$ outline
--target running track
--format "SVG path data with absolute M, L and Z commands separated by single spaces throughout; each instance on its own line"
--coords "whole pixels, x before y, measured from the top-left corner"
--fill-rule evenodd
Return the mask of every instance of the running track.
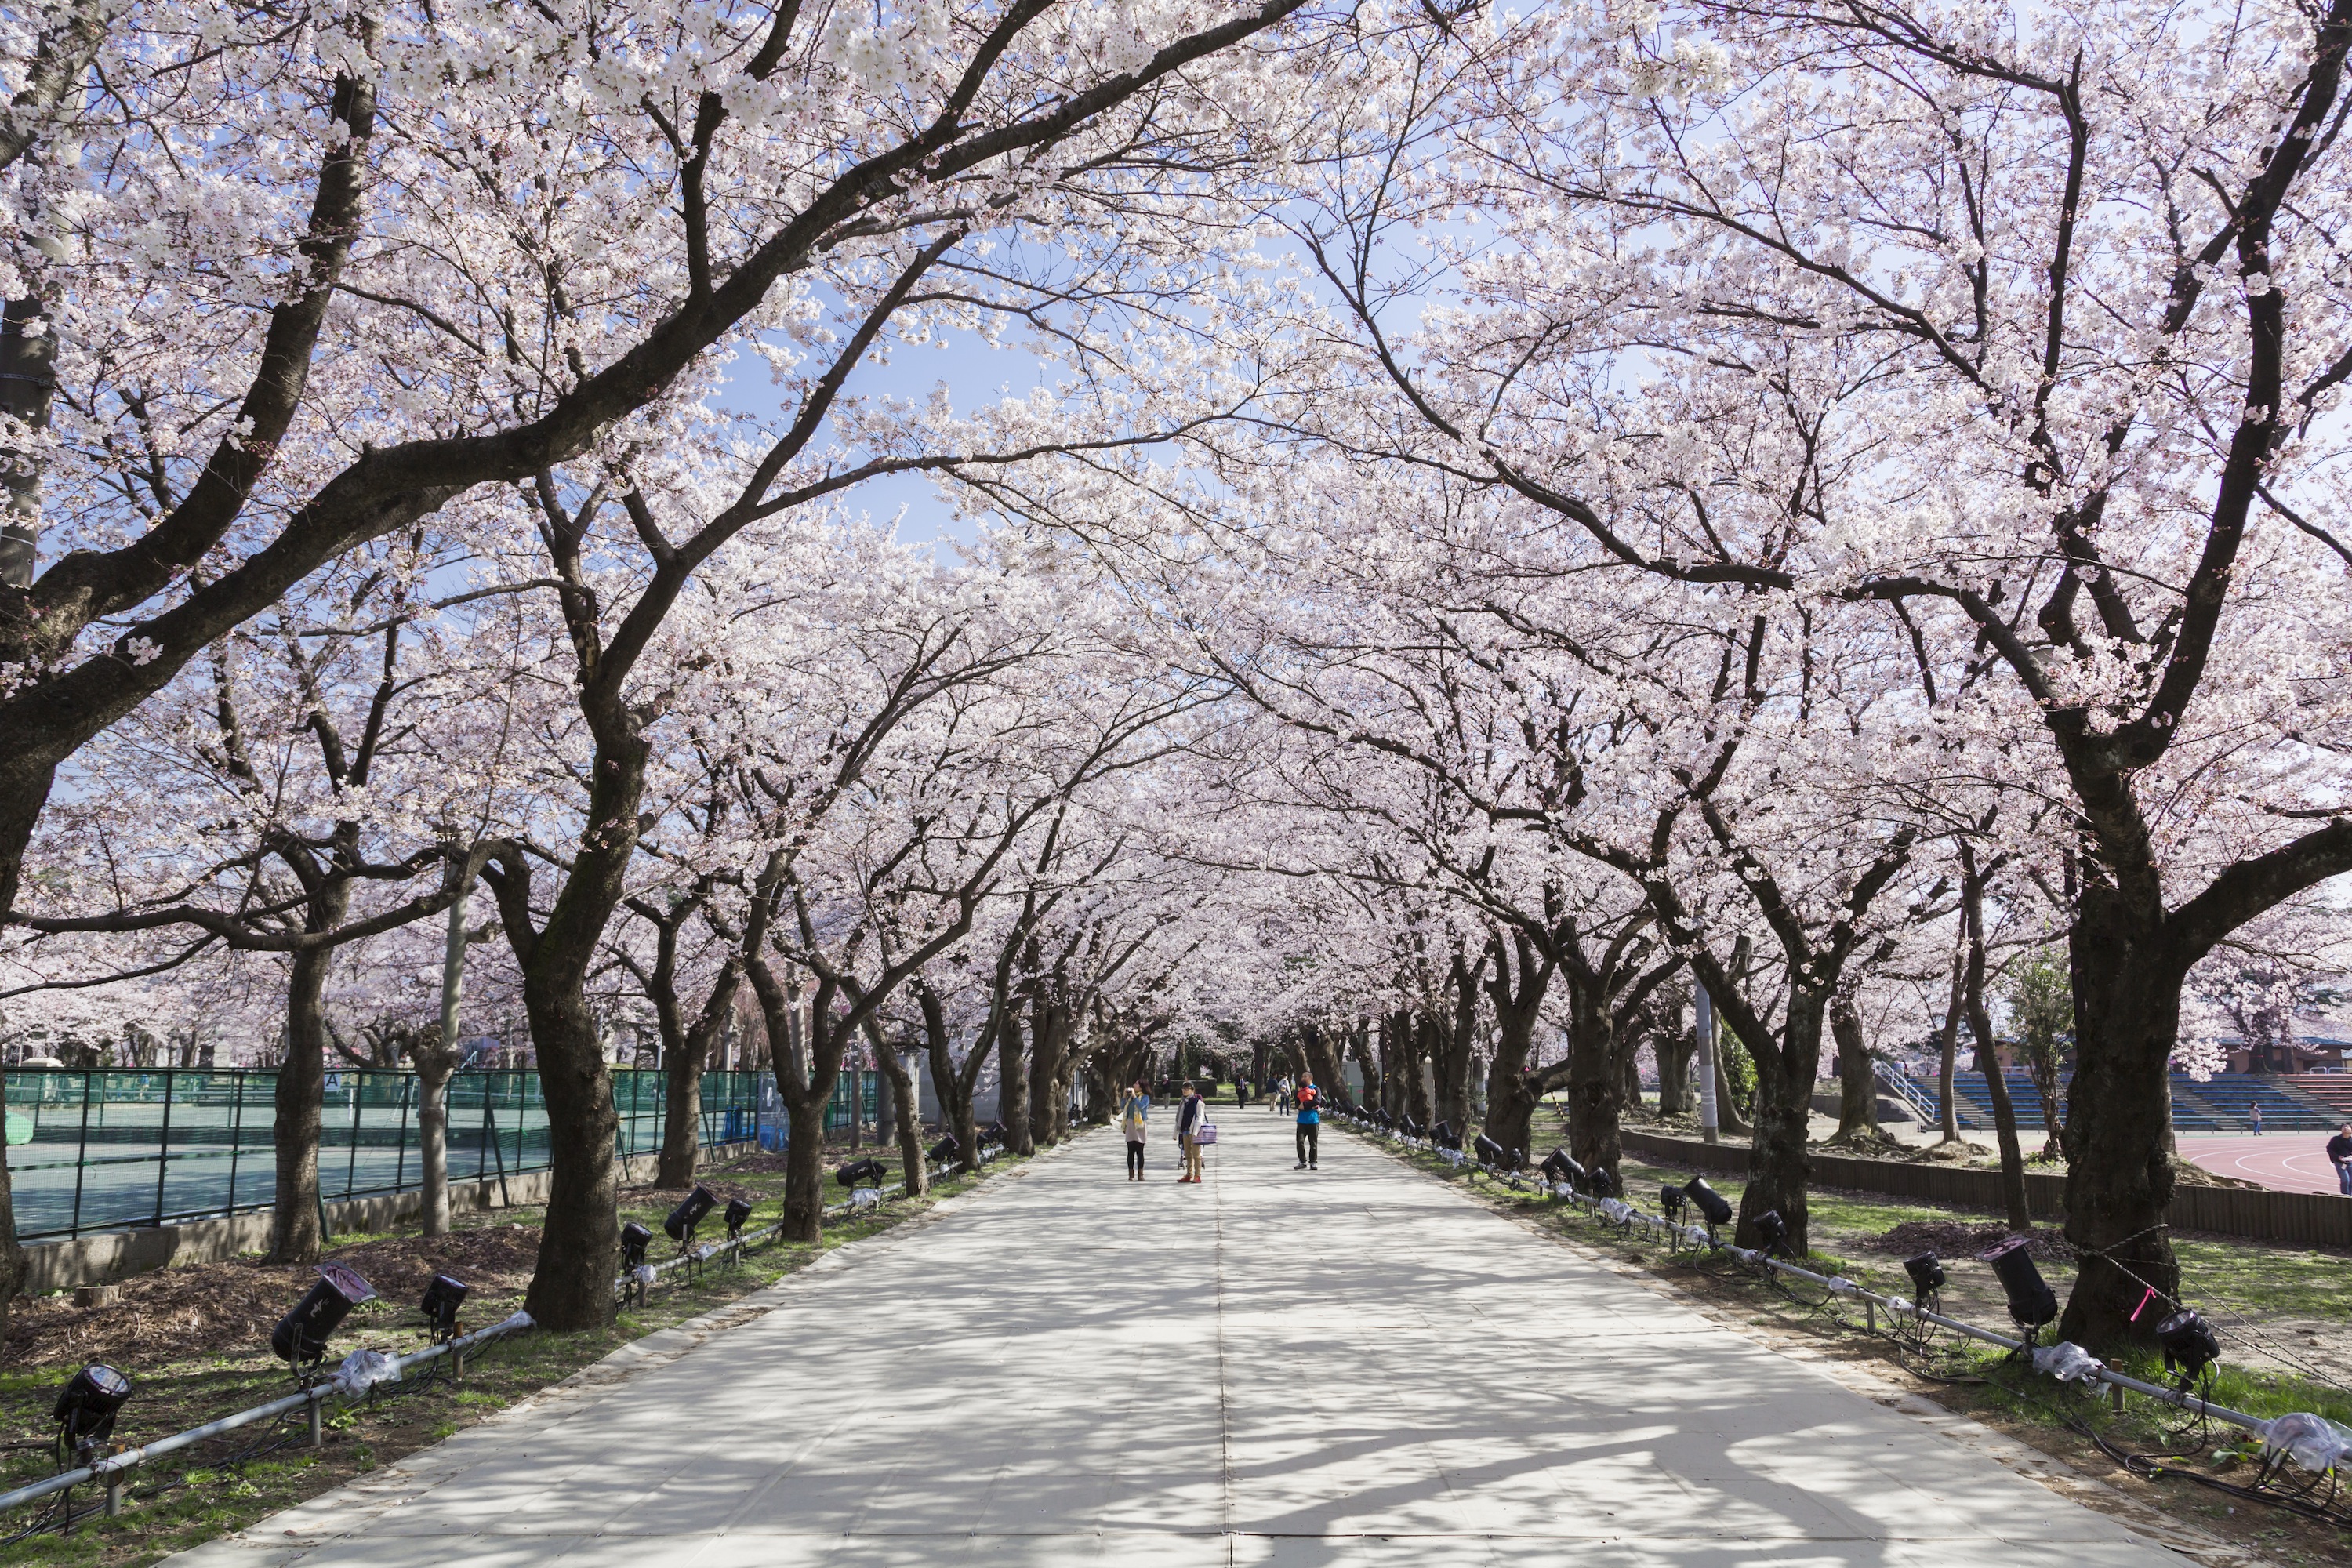
M 2242 1134 L 2179 1134 L 2178 1141 L 2183 1157 L 2217 1174 L 2256 1181 L 2281 1191 L 2335 1193 L 2340 1188 L 2324 1147 L 2330 1134 L 2317 1131 L 2273 1131 L 2261 1136 Z

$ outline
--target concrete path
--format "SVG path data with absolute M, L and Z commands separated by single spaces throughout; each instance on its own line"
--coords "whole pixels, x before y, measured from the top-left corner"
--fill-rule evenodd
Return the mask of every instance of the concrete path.
M 1155 1142 L 1150 1181 L 1127 1184 L 1112 1134 L 1096 1131 L 932 1220 L 863 1245 L 762 1294 L 767 1314 L 598 1390 L 554 1395 L 222 1542 L 173 1560 L 184 1568 L 331 1564 L 701 1568 L 923 1568 L 955 1563 L 1225 1568 L 1229 1564 L 1874 1565 L 1895 1568 L 2155 1568 L 2181 1561 L 1906 1415 L 1883 1407 L 1333 1131 L 1318 1173 L 1293 1171 L 1287 1126 L 1262 1111 L 1226 1109 L 1207 1185 L 1176 1186 L 1170 1145 Z

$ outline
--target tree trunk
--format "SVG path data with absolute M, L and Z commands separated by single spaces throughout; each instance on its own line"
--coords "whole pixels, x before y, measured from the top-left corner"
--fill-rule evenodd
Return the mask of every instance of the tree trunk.
M 1525 931 L 1514 930 L 1507 948 L 1499 940 L 1496 945 L 1495 972 L 1486 984 L 1496 1024 L 1496 1044 L 1486 1079 L 1486 1135 L 1507 1150 L 1528 1151 L 1532 1115 L 1538 1094 L 1529 1062 L 1535 1032 L 1554 969 L 1554 961 L 1541 955 Z
M 27 1267 L 25 1252 L 17 1240 L 13 1211 L 13 1189 L 6 1176 L 5 1158 L 0 1158 L 0 1342 L 5 1344 L 14 1298 L 22 1289 Z M 5 1072 L 0 1072 L 0 1126 L 5 1126 L 6 1109 Z
M 421 1213 L 424 1234 L 431 1237 L 447 1235 L 451 1227 L 446 1155 L 447 1110 L 446 1089 L 458 1059 L 458 1051 L 439 1038 L 429 1042 L 419 1040 L 410 1047 L 410 1056 L 417 1075 Z
M 1068 1013 L 1058 1005 L 1042 1004 L 1033 1009 L 1033 1043 L 1030 1068 L 1030 1104 L 1033 1109 L 1033 1140 L 1037 1145 L 1051 1147 L 1060 1142 L 1066 1122 L 1066 1049 L 1069 1038 Z
M 1695 1088 L 1690 1068 L 1696 1047 L 1696 1035 L 1677 1028 L 1662 1028 L 1657 1037 L 1656 1051 L 1659 1078 L 1659 1112 L 1662 1117 L 1692 1113 L 1695 1110 Z M 1678 1021 L 1684 1006 L 1680 1002 L 1663 1005 L 1666 1017 Z
M 1957 1042 L 1964 1005 L 1965 944 L 1954 955 L 1946 1016 L 1938 1035 L 1939 1058 L 1938 1103 L 1941 1140 L 1945 1144 L 1960 1142 L 1956 1097 Z
M 666 1189 L 691 1186 L 699 1163 L 700 1089 L 710 1047 L 731 1014 L 740 985 L 740 963 L 731 959 L 724 966 L 692 1027 L 676 1035 L 676 1045 L 669 1044 L 670 1030 L 665 1029 L 665 1117 L 663 1143 L 657 1164 L 656 1185 Z
M 1424 1013 L 1416 1018 L 1405 1060 L 1405 1112 L 1425 1128 L 1433 1122 L 1431 1084 L 1433 1075 L 1428 1065 L 1437 1053 L 1439 1026 L 1433 1016 Z
M 1328 1032 L 1320 1026 L 1310 1024 L 1302 1027 L 1301 1043 L 1308 1069 L 1322 1090 L 1327 1107 L 1344 1110 L 1351 1107 L 1352 1100 L 1346 1089 L 1340 1068 L 1340 1058 Z
M 1748 1134 L 1752 1130 L 1740 1115 L 1733 1096 L 1733 1086 L 1725 1061 L 1722 1025 L 1718 1016 L 1712 1056 L 1712 1071 L 1715 1081 L 1718 1132 L 1738 1135 Z
M 1777 1210 L 1787 1227 L 1790 1247 L 1801 1258 L 1810 1250 L 1807 1204 L 1811 1168 L 1807 1147 L 1811 1095 L 1817 1075 L 1825 1007 L 1821 995 L 1792 986 L 1779 1048 L 1769 1054 L 1750 1048 L 1759 1076 L 1748 1178 L 1739 1208 L 1736 1237 L 1741 1247 L 1762 1247 L 1763 1239 L 1755 1218 L 1766 1210 Z
M 554 922 L 540 943 L 539 960 L 526 969 L 523 992 L 550 1125 L 550 1184 L 537 1265 L 524 1306 L 542 1327 L 565 1332 L 602 1327 L 613 1320 L 618 1255 L 618 1118 L 593 1017 L 584 1001 L 583 982 L 593 939 L 582 951 L 568 941 L 558 944 Z
M 2057 1332 L 2100 1356 L 2151 1348 L 2158 1311 L 2142 1310 L 2148 1289 L 2177 1299 L 2180 1274 L 2163 1223 L 2174 1184 L 2168 1151 L 2168 1060 L 2177 1045 L 2180 988 L 2185 969 L 2158 937 L 2127 915 L 2111 886 L 2095 881 L 2083 887 L 2069 947 L 2075 1002 L 2076 1064 L 2068 1094 L 2063 1142 L 2068 1163 L 2066 1237 L 2081 1256 L 2081 1266 Z
M 1438 1114 L 1458 1132 L 1465 1132 L 1470 1121 L 1469 1084 L 1474 1055 L 1479 1005 L 1479 984 L 1487 958 L 1482 952 L 1480 963 L 1473 970 L 1458 954 L 1454 964 L 1454 1002 L 1452 1026 L 1440 1034 L 1436 1096 Z
M 1837 1049 L 1841 1099 L 1840 1125 L 1832 1141 L 1843 1143 L 1876 1144 L 1885 1141 L 1878 1121 L 1874 1074 L 1861 1020 L 1850 998 L 1841 996 L 1832 1006 L 1829 1023 Z
M 1027 1154 L 1035 1152 L 1031 1127 L 1026 1043 L 1019 1013 L 1008 1001 L 1006 1016 L 998 1033 L 997 1046 L 1000 1090 L 998 1118 L 1006 1130 L 1006 1147 L 1010 1152 Z
M 1359 1066 L 1362 1078 L 1361 1093 L 1356 1097 L 1361 1109 L 1367 1110 L 1380 1103 L 1381 1096 L 1381 1072 L 1372 1044 L 1375 1022 L 1368 1018 L 1360 1018 L 1349 1031 L 1342 1060 L 1342 1073 L 1347 1060 L 1352 1060 Z
M 2002 1192 L 2007 1222 L 2013 1231 L 2023 1232 L 2031 1228 L 2021 1147 L 2011 1100 L 2008 1090 L 1985 996 L 1986 960 L 1982 902 L 1983 889 L 1971 848 L 1964 845 L 1961 851 L 1963 870 L 1963 920 L 1968 946 L 1964 982 L 1964 996 L 1969 1026 L 1976 1045 L 1979 1068 L 1983 1074 L 1995 1121 L 2000 1153 Z
M 886 1090 L 896 1108 L 893 1130 L 906 1194 L 919 1196 L 929 1191 L 923 1129 L 919 1111 L 918 1091 L 912 1074 L 898 1051 L 883 1041 L 877 1023 L 870 1019 L 867 1034 Z
M 1570 1155 L 1587 1168 L 1606 1168 L 1613 1181 L 1618 1177 L 1622 1158 L 1612 1020 L 1606 992 L 1571 971 L 1568 1115 Z
M 814 1243 L 821 1238 L 825 1152 L 824 1121 L 827 1097 L 807 1095 L 800 1104 L 787 1104 L 789 1133 L 786 1155 L 786 1184 L 782 1234 L 786 1240 Z
M 291 963 L 288 990 L 287 1051 L 276 1079 L 273 1135 L 276 1177 L 269 1262 L 292 1264 L 316 1264 L 322 1252 L 318 1157 L 321 1129 L 326 1029 L 322 995 L 334 951 L 321 948 L 296 953 Z

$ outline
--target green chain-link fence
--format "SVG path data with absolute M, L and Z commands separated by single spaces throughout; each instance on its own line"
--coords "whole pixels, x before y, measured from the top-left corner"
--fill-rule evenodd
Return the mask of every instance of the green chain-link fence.
M 140 1071 L 32 1069 L 6 1072 L 8 1161 L 19 1237 L 26 1240 L 163 1224 L 268 1207 L 275 1198 L 273 1070 L 195 1068 Z M 319 1173 L 323 1201 L 403 1191 L 421 1181 L 415 1074 L 389 1070 L 330 1072 L 324 1096 Z M 542 1169 L 548 1164 L 548 1122 L 535 1070 L 459 1072 L 448 1085 L 447 1171 L 454 1183 Z M 702 1079 L 704 1142 L 758 1140 L 777 1117 L 771 1086 L 762 1110 L 764 1072 L 711 1072 Z M 621 1152 L 657 1152 L 664 1122 L 664 1074 L 623 1068 L 614 1074 Z

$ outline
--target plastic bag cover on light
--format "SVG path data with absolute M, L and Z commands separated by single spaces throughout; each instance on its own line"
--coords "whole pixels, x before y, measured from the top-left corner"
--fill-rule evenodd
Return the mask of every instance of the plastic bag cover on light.
M 342 1360 L 333 1380 L 337 1391 L 348 1397 L 358 1397 L 376 1384 L 399 1382 L 400 1373 L 394 1358 L 384 1352 L 362 1349 L 352 1352 Z
M 2105 1367 L 2102 1362 L 2071 1342 L 2061 1342 L 2053 1345 L 2035 1348 L 2031 1355 L 2035 1369 L 2062 1382 L 2075 1381 L 2090 1382 Z
M 1621 1199 L 1610 1198 L 1600 1201 L 1599 1209 L 1611 1220 L 1617 1223 L 1624 1223 L 1634 1213 L 1631 1206 Z
M 2313 1413 L 2294 1413 L 2269 1420 L 2263 1428 L 2266 1457 L 2284 1454 L 2302 1469 L 2322 1474 L 2352 1461 L 2352 1430 Z
M 882 1197 L 880 1190 L 875 1187 L 866 1186 L 855 1189 L 850 1196 L 853 1208 L 866 1208 L 878 1205 Z

